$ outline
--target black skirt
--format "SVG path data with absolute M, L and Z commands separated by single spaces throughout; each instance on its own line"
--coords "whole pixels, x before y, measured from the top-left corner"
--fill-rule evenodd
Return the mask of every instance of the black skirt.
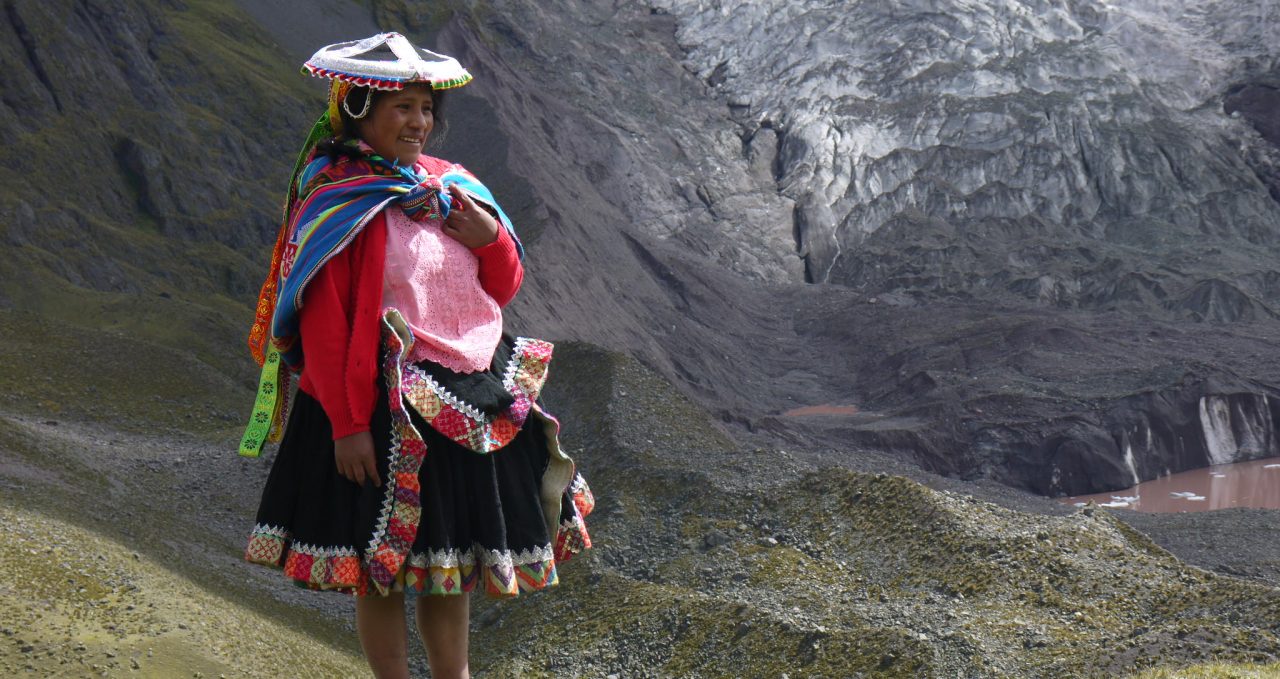
M 398 365 L 394 334 L 390 336 L 377 389 L 378 399 L 370 424 L 381 486 L 351 482 L 336 471 L 331 423 L 317 400 L 299 390 L 264 491 L 246 554 L 250 561 L 279 567 L 297 584 L 311 588 L 349 591 L 363 595 L 402 591 L 408 594 L 455 594 L 472 591 L 480 581 L 489 596 L 507 597 L 557 584 L 556 564 L 590 545 L 583 519 L 593 503 L 586 485 L 557 445 L 557 422 L 538 407 L 537 398 L 550 356 L 550 345 L 536 340 L 502 341 L 487 372 L 463 375 L 431 363 Z

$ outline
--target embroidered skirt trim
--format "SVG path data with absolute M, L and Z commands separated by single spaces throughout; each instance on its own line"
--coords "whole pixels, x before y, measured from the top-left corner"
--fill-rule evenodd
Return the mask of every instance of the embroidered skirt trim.
M 486 595 L 497 598 L 511 598 L 522 592 L 536 591 L 559 584 L 552 544 L 517 552 L 489 550 L 475 544 L 468 550 L 449 549 L 424 553 L 411 552 L 402 568 L 388 590 L 412 595 L 448 595 L 472 592 L 479 584 Z M 251 535 L 246 557 L 251 562 L 282 568 L 285 574 L 299 585 L 310 589 L 354 591 L 358 594 L 371 594 L 367 579 L 363 578 L 360 560 L 353 547 L 318 547 L 289 542 L 286 531 L 278 527 L 257 525 Z

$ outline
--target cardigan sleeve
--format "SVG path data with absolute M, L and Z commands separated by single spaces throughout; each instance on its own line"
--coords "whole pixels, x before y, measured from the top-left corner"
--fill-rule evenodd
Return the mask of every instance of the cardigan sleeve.
M 478 276 L 483 289 L 500 307 L 504 307 L 514 298 L 522 283 L 524 271 L 513 239 L 504 227 L 499 223 L 497 238 L 491 243 L 471 250 L 479 260 L 479 269 Z
M 380 332 L 379 319 L 386 240 L 385 217 L 380 212 L 350 244 L 326 263 L 306 287 L 300 322 L 304 361 L 299 387 L 318 400 L 330 420 L 334 440 L 368 430 L 376 400 L 377 360 Z

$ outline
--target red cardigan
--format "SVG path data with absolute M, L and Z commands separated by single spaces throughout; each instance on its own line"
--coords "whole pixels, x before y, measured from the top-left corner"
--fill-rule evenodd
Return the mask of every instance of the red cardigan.
M 369 430 L 369 424 L 376 401 L 376 388 L 387 227 L 384 213 L 379 213 L 350 244 L 321 267 L 304 292 L 300 321 L 300 330 L 304 359 L 299 388 L 319 401 L 332 425 L 334 440 Z M 497 238 L 493 243 L 471 250 L 479 259 L 479 278 L 483 289 L 502 307 L 514 297 L 523 280 L 523 271 L 513 239 L 500 224 Z

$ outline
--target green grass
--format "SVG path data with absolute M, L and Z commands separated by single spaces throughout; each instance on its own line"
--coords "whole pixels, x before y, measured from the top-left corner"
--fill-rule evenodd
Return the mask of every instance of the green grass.
M 39 513 L 0 502 L 0 516 L 9 531 L 0 545 L 0 622 L 7 640 L 0 655 L 0 672 L 7 676 L 75 676 L 135 674 L 146 677 L 201 676 L 279 676 L 305 664 L 320 676 L 353 676 L 364 672 L 364 662 L 352 640 L 339 645 L 313 635 L 303 626 L 280 625 L 280 620 L 221 592 L 211 592 L 112 539 Z M 251 634 L 227 634 L 232 630 L 252 630 Z M 21 646 L 29 651 L 15 652 Z
M 231 376 L 193 358 L 191 352 L 184 352 L 135 332 L 164 310 L 132 308 L 120 299 L 97 308 L 86 308 L 86 315 L 96 313 L 102 318 L 115 315 L 120 322 L 104 321 L 102 326 L 88 327 L 14 311 L 0 312 L 0 375 L 0 409 L 45 419 L 107 423 L 124 431 L 154 432 L 177 431 L 231 437 L 247 415 L 253 395 L 248 375 Z M 182 301 L 167 301 L 181 311 Z
M 1160 668 L 1146 671 L 1133 676 L 1132 679 L 1280 679 L 1280 663 L 1274 663 L 1253 665 L 1237 664 L 1211 663 L 1178 669 Z

